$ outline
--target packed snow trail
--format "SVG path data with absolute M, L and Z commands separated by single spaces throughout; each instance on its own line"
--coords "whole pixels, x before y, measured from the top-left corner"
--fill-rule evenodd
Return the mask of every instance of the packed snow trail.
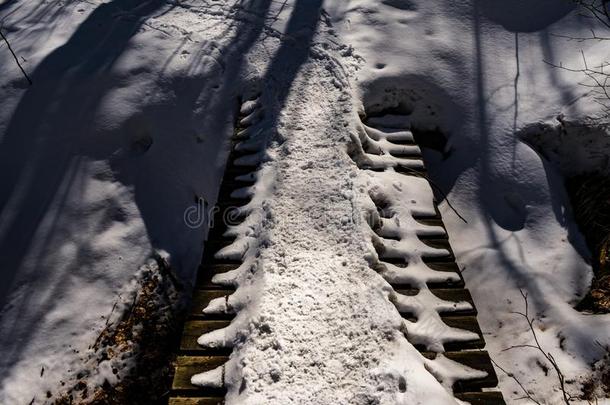
M 235 237 L 234 242 L 222 248 L 214 257 L 242 264 L 237 269 L 215 276 L 213 282 L 238 288 L 233 294 L 225 296 L 222 292 L 202 310 L 207 316 L 237 313 L 231 323 L 216 322 L 216 328 L 202 327 L 197 343 L 206 352 L 234 349 L 227 363 L 204 372 L 184 363 L 185 368 L 198 372 L 191 380 L 192 384 L 215 390 L 228 389 L 226 403 L 257 404 L 349 403 L 354 404 L 384 403 L 458 403 L 451 393 L 452 382 L 486 377 L 487 373 L 460 365 L 443 356 L 433 360 L 426 358 L 412 345 L 422 343 L 432 350 L 443 352 L 443 340 L 478 340 L 477 333 L 448 327 L 440 321 L 435 308 L 443 305 L 444 300 L 401 297 L 372 267 L 378 261 L 366 215 L 372 208 L 369 176 L 377 175 L 379 183 L 391 188 L 397 181 L 382 179 L 393 174 L 372 173 L 367 176 L 347 153 L 359 129 L 348 80 L 338 60 L 341 47 L 334 49 L 327 43 L 315 43 L 307 50 L 311 37 L 281 47 L 269 70 L 278 83 L 263 88 L 260 98 L 242 104 L 239 138 L 244 140 L 234 147 L 243 154 L 232 164 L 257 166 L 259 170 L 235 179 L 256 178 L 255 185 L 236 190 L 229 197 L 237 198 L 252 197 L 251 201 L 239 210 L 248 216 L 241 223 L 229 227 L 224 236 Z M 416 211 L 434 213 L 431 192 L 424 181 L 394 173 L 408 183 L 416 182 L 412 197 Z M 430 307 L 414 310 L 427 320 L 406 325 L 399 312 L 422 303 Z M 291 21 L 287 26 L 298 26 L 297 32 L 306 36 L 314 33 Z M 193 324 L 186 328 L 189 340 L 195 332 Z M 405 327 L 412 330 L 410 343 L 404 336 Z M 423 248 L 422 252 L 446 252 L 441 249 Z M 470 304 L 445 304 L 459 309 Z M 456 274 L 438 276 L 447 280 Z M 217 360 L 207 363 L 208 370 Z

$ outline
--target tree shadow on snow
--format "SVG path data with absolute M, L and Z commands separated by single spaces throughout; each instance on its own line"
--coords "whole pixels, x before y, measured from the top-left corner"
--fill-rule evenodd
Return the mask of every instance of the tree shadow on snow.
M 497 228 L 515 232 L 523 228 L 527 219 L 527 209 L 528 199 L 547 198 L 537 196 L 536 186 L 528 179 L 531 174 L 516 169 L 516 150 L 513 157 L 514 176 L 507 175 L 506 168 L 500 170 L 496 169 L 494 160 L 503 159 L 490 131 L 490 123 L 493 119 L 488 110 L 486 82 L 487 73 L 484 61 L 482 30 L 482 15 L 497 12 L 506 8 L 526 6 L 525 3 L 499 5 L 494 2 L 476 0 L 473 7 L 474 59 L 477 128 L 479 136 L 479 164 L 480 180 L 478 192 L 482 207 L 486 210 L 485 225 L 491 245 L 486 247 L 498 252 L 501 265 L 517 287 L 524 290 L 537 311 L 544 311 L 553 307 L 553 303 L 547 301 L 543 289 L 543 283 L 549 283 L 546 279 L 536 276 L 536 269 L 531 268 L 523 248 L 518 241 L 512 241 L 517 236 L 511 233 L 508 237 L 501 236 Z M 508 29 L 517 32 L 525 32 L 542 30 L 540 45 L 546 57 L 553 55 L 553 50 L 546 34 L 546 27 L 572 10 L 571 6 L 558 7 L 541 19 L 519 20 L 519 26 L 506 26 L 508 22 L 498 21 Z M 592 343 L 586 327 L 580 324 L 581 320 L 568 314 L 560 314 L 554 310 L 553 315 L 561 317 L 560 322 L 565 325 L 570 325 L 568 335 L 575 352 L 583 358 L 591 354 Z M 559 202 L 568 200 L 557 191 L 563 189 L 556 176 L 550 176 L 548 170 L 546 172 L 553 212 L 559 224 L 567 228 L 566 214 L 570 210 Z M 560 86 L 559 78 L 554 76 L 553 81 L 557 86 L 563 100 L 569 105 L 574 99 L 569 89 Z M 515 76 L 515 102 L 512 107 L 518 109 L 518 76 Z M 582 241 L 576 241 L 575 248 L 582 251 Z M 514 246 L 517 250 L 517 258 L 512 257 L 511 250 Z M 557 301 L 565 298 L 556 296 Z M 518 47 L 515 55 L 518 59 Z M 515 16 L 507 15 L 512 20 Z M 545 164 L 540 169 L 547 169 Z M 520 141 L 514 139 L 515 145 Z M 515 111 L 515 122 L 518 117 Z
M 4 307 L 14 281 L 33 245 L 35 234 L 43 222 L 52 229 L 57 223 L 57 216 L 65 202 L 69 186 L 78 179 L 81 158 L 101 159 L 108 156 L 112 140 L 101 137 L 92 141 L 89 126 L 105 94 L 116 85 L 108 72 L 126 48 L 130 39 L 139 29 L 150 14 L 166 4 L 164 0 L 115 0 L 98 6 L 77 29 L 66 43 L 55 50 L 42 61 L 31 75 L 35 85 L 27 89 L 12 116 L 0 145 L 0 216 L 2 226 L 0 230 L 0 267 L 4 273 L 0 289 L 0 308 Z M 26 347 L 30 335 L 28 331 L 37 329 L 34 325 L 14 325 L 24 339 L 5 348 L 3 364 L 10 365 L 20 357 L 20 347 Z M 42 319 L 50 307 L 28 308 L 36 313 L 32 322 Z M 37 268 L 33 277 L 44 278 L 47 269 Z M 51 204 L 57 204 L 54 213 L 50 212 Z M 64 274 L 62 279 L 66 281 L 70 274 Z M 4 379 L 7 371 L 3 371 L 0 380 Z M 10 337 L 2 340 L 7 345 Z
M 4 279 L 0 287 L 0 307 L 4 313 L 15 280 L 24 276 L 24 265 L 36 242 L 38 255 L 33 266 L 38 285 L 46 285 L 44 293 L 37 297 L 23 296 L 14 302 L 12 322 L 1 334 L 5 355 L 0 365 L 0 386 L 10 372 L 10 366 L 17 362 L 56 301 L 56 297 L 89 257 L 89 243 L 98 230 L 89 228 L 76 249 L 73 262 L 57 268 L 48 265 L 44 258 L 54 248 L 52 239 L 71 240 L 70 232 L 84 232 L 80 230 L 58 228 L 63 209 L 70 197 L 71 187 L 85 187 L 84 165 L 91 161 L 109 162 L 112 173 L 101 174 L 132 188 L 137 206 L 153 247 L 166 250 L 176 258 L 185 253 L 176 239 L 195 238 L 203 239 L 203 232 L 187 228 L 182 219 L 185 208 L 175 202 L 189 200 L 198 192 L 175 180 L 185 172 L 194 170 L 201 175 L 207 200 L 213 201 L 224 162 L 218 153 L 229 144 L 220 136 L 235 114 L 236 79 L 240 77 L 248 52 L 267 29 L 266 18 L 273 0 L 251 0 L 238 3 L 244 18 L 239 21 L 233 39 L 218 52 L 218 80 L 204 80 L 200 76 L 177 78 L 167 86 L 176 94 L 172 101 L 177 104 L 167 116 L 168 108 L 162 104 L 145 104 L 118 129 L 106 131 L 90 127 L 107 94 L 121 85 L 112 69 L 147 18 L 168 4 L 165 0 L 114 0 L 97 7 L 78 28 L 65 44 L 56 49 L 42 61 L 31 75 L 35 85 L 26 90 L 10 121 L 0 145 L 0 264 Z M 322 0 L 300 0 L 294 7 L 279 49 L 270 63 L 262 82 L 278 89 L 274 96 L 279 108 L 284 105 L 292 83 L 300 67 L 308 58 L 310 45 L 318 23 Z M 214 136 L 206 138 L 204 157 L 196 163 L 185 159 L 182 141 L 169 135 L 184 130 L 179 123 L 194 120 Z M 210 44 L 205 44 L 194 57 L 192 69 L 210 54 Z M 47 230 L 45 235 L 34 242 L 42 224 Z M 127 154 L 116 157 L 117 146 L 127 148 Z M 125 133 L 132 137 L 130 145 L 125 145 Z M 108 210 L 121 210 L 120 206 L 107 206 Z M 99 224 L 101 233 L 107 225 Z

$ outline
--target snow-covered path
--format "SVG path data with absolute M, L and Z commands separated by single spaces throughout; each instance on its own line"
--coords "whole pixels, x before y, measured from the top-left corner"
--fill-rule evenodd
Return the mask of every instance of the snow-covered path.
M 203 311 L 209 314 L 225 311 L 228 305 L 238 309 L 236 319 L 223 331 L 214 331 L 201 336 L 199 342 L 203 347 L 235 346 L 228 365 L 192 377 L 195 384 L 205 386 L 228 385 L 227 403 L 267 404 L 340 403 L 360 404 L 379 403 L 456 403 L 449 390 L 454 377 L 481 377 L 481 371 L 467 370 L 446 359 L 426 360 L 405 337 L 405 324 L 393 301 L 400 300 L 389 284 L 372 268 L 377 259 L 371 240 L 372 231 L 366 219 L 371 207 L 368 183 L 374 174 L 360 170 L 348 153 L 355 145 L 354 134 L 360 130 L 348 80 L 339 62 L 341 47 L 333 50 L 328 39 L 330 34 L 321 29 L 306 60 L 279 52 L 286 73 L 274 87 L 265 87 L 256 107 L 245 104 L 247 132 L 253 135 L 236 148 L 247 149 L 258 144 L 251 156 L 256 157 L 268 145 L 256 185 L 239 192 L 253 195 L 249 217 L 227 233 L 239 235 L 233 244 L 220 251 L 219 255 L 244 260 L 240 270 L 217 276 L 216 282 L 239 284 L 234 295 L 214 301 Z M 446 340 L 461 336 L 472 339 L 472 333 L 442 329 L 432 319 L 422 327 L 414 324 L 411 333 L 422 344 L 428 338 Z M 421 180 L 396 173 L 378 177 L 378 183 L 390 188 Z M 431 202 L 431 189 L 419 186 L 408 189 L 400 197 Z M 405 298 L 403 306 L 422 304 L 434 313 L 439 300 L 411 301 Z M 422 267 L 405 269 L 415 280 Z M 299 41 L 293 52 L 300 53 L 306 41 Z M 430 348 L 443 351 L 442 345 L 431 344 Z M 423 213 L 430 202 L 419 207 Z M 414 224 L 413 220 L 405 217 L 404 222 Z M 305 63 L 295 67 L 295 61 Z M 412 229 L 408 234 L 416 238 Z

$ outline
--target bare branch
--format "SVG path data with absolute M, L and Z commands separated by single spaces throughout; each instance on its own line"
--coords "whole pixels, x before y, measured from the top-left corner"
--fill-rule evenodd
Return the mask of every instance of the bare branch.
M 1 27 L 0 28 L 0 36 L 4 42 L 5 42 L 15 61 L 18 66 L 30 85 L 32 85 L 32 81 L 31 79 L 25 71 L 18 59 L 9 42 L 5 35 L 3 33 Z
M 524 300 L 525 306 L 525 312 L 511 312 L 517 315 L 521 316 L 525 318 L 533 338 L 535 344 L 527 344 L 511 346 L 502 351 L 506 351 L 517 348 L 532 348 L 540 352 L 546 360 L 550 363 L 554 370 L 558 380 L 564 403 L 567 405 L 576 398 L 566 391 L 566 385 L 565 376 L 551 353 L 544 350 L 539 340 L 538 336 L 534 327 L 535 319 L 534 317 L 530 317 L 528 297 L 527 293 L 520 289 L 520 292 Z M 529 395 L 525 389 L 513 375 L 513 378 L 521 387 L 527 395 Z M 537 403 L 533 398 L 529 397 L 533 401 Z

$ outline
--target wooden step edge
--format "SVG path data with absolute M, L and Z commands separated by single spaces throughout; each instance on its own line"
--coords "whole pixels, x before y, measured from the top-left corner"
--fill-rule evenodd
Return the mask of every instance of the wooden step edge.
M 449 281 L 441 281 L 437 282 L 431 281 L 426 283 L 429 289 L 463 289 L 465 286 L 464 280 L 460 278 L 459 280 L 451 282 Z M 394 283 L 390 282 L 390 284 L 394 290 L 401 289 L 412 289 L 413 287 L 412 285 L 408 284 Z
M 465 379 L 456 381 L 453 387 L 455 393 L 464 393 L 468 392 L 479 391 L 483 388 L 493 388 L 498 386 L 498 379 L 487 351 L 479 350 L 464 350 L 462 351 L 448 351 L 442 354 L 449 359 L 476 370 L 480 370 L 486 372 L 486 376 L 482 378 L 470 379 Z M 427 352 L 423 352 L 422 355 L 427 358 L 433 359 L 439 354 Z
M 182 352 L 197 353 L 202 353 L 210 350 L 202 347 L 197 343 L 197 339 L 202 335 L 206 333 L 221 329 L 226 327 L 231 323 L 231 319 L 218 319 L 196 320 L 191 319 L 185 321 L 178 350 Z
M 411 160 L 422 160 L 423 156 L 421 152 L 415 151 L 388 151 L 388 154 L 392 156 L 392 157 Z
M 239 267 L 239 263 L 225 265 L 228 270 L 221 271 L 214 273 L 210 271 L 202 271 L 198 274 L 195 286 L 195 290 L 210 290 L 219 291 L 226 290 L 235 291 L 234 287 L 230 285 L 219 284 L 212 282 L 213 276 L 237 269 Z
M 502 393 L 495 391 L 490 391 L 486 392 L 472 392 L 456 393 L 455 396 L 460 400 L 468 402 L 472 405 L 506 405 Z M 173 397 L 169 398 L 168 405 L 224 405 L 224 397 L 204 397 L 198 396 L 196 397 Z
M 444 253 L 441 255 L 431 255 L 422 253 L 421 257 L 424 263 L 446 263 L 455 263 L 456 259 L 451 249 L 446 249 L 448 253 Z M 392 264 L 404 264 L 404 259 L 402 258 L 383 257 L 383 251 L 377 251 L 380 261 Z M 428 246 L 438 248 L 437 246 Z M 443 246 L 439 248 L 444 248 Z
M 507 405 L 501 392 L 497 391 L 487 391 L 485 392 L 470 392 L 456 393 L 455 396 L 459 399 L 467 402 L 473 405 Z
M 446 228 L 443 221 L 440 217 L 423 217 L 415 218 L 416 217 L 412 218 L 419 223 L 423 225 L 432 226 L 442 227 L 442 228 L 446 229 Z M 417 236 L 421 237 L 420 235 Z
M 206 392 L 205 396 L 217 396 L 209 393 L 210 389 L 205 389 L 191 384 L 191 377 L 196 374 L 203 372 L 212 370 L 228 362 L 229 356 L 211 356 L 197 355 L 198 356 L 178 355 L 175 361 L 175 371 L 171 389 L 174 393 L 179 392 L 183 394 L 190 392 L 195 392 L 199 391 L 202 396 L 202 390 Z
M 193 291 L 189 316 L 193 318 L 226 319 L 232 318 L 234 316 L 225 314 L 217 315 L 204 315 L 202 312 L 204 308 L 208 306 L 211 300 L 232 295 L 236 290 L 222 286 L 218 286 L 214 289 L 202 288 L 197 288 Z M 467 310 L 451 310 L 451 309 L 439 312 L 445 316 L 472 315 L 476 315 L 476 309 L 471 294 L 467 289 L 449 288 L 443 289 L 429 289 L 435 296 L 449 302 L 468 302 L 472 308 Z M 409 289 L 395 289 L 396 293 L 407 296 L 416 296 L 420 290 L 411 288 Z
M 467 380 L 460 380 L 455 383 L 454 387 L 455 393 L 462 393 L 470 395 L 473 391 L 477 391 L 483 388 L 492 388 L 497 386 L 498 382 L 494 369 L 488 354 L 486 351 L 462 351 L 458 352 L 447 352 L 443 355 L 451 360 L 477 370 L 485 371 L 487 373 L 486 377 Z M 224 364 L 229 360 L 229 356 L 224 355 L 212 356 L 187 356 L 181 355 L 176 358 L 174 379 L 172 383 L 172 391 L 185 393 L 190 392 L 206 392 L 206 396 L 210 395 L 206 389 L 192 385 L 190 382 L 192 376 L 199 373 L 212 370 Z M 422 355 L 429 359 L 435 358 L 438 354 L 430 352 L 423 352 Z
M 224 397 L 221 396 L 217 397 L 204 397 L 198 396 L 196 397 L 170 397 L 168 401 L 168 405 L 224 405 Z
M 206 254 L 205 250 L 204 252 L 202 262 L 202 266 L 225 265 L 235 265 L 237 266 L 243 264 L 243 258 L 238 259 L 230 258 L 219 258 L 215 257 L 216 251 L 210 251 Z
M 200 336 L 206 333 L 226 327 L 230 324 L 235 315 L 231 314 L 226 314 L 226 318 L 216 319 L 207 319 L 202 315 L 200 319 L 194 316 L 187 320 L 185 322 L 180 342 L 179 350 L 183 352 L 196 353 L 202 353 L 209 350 L 198 345 L 197 340 Z M 446 324 L 451 327 L 475 333 L 477 337 L 469 340 L 463 341 L 448 342 L 444 344 L 445 350 L 450 351 L 481 349 L 485 347 L 485 341 L 475 315 L 454 315 L 448 316 L 441 313 L 441 320 Z M 420 345 L 414 346 L 421 351 L 425 351 L 424 347 Z M 403 314 L 406 320 L 408 318 Z

